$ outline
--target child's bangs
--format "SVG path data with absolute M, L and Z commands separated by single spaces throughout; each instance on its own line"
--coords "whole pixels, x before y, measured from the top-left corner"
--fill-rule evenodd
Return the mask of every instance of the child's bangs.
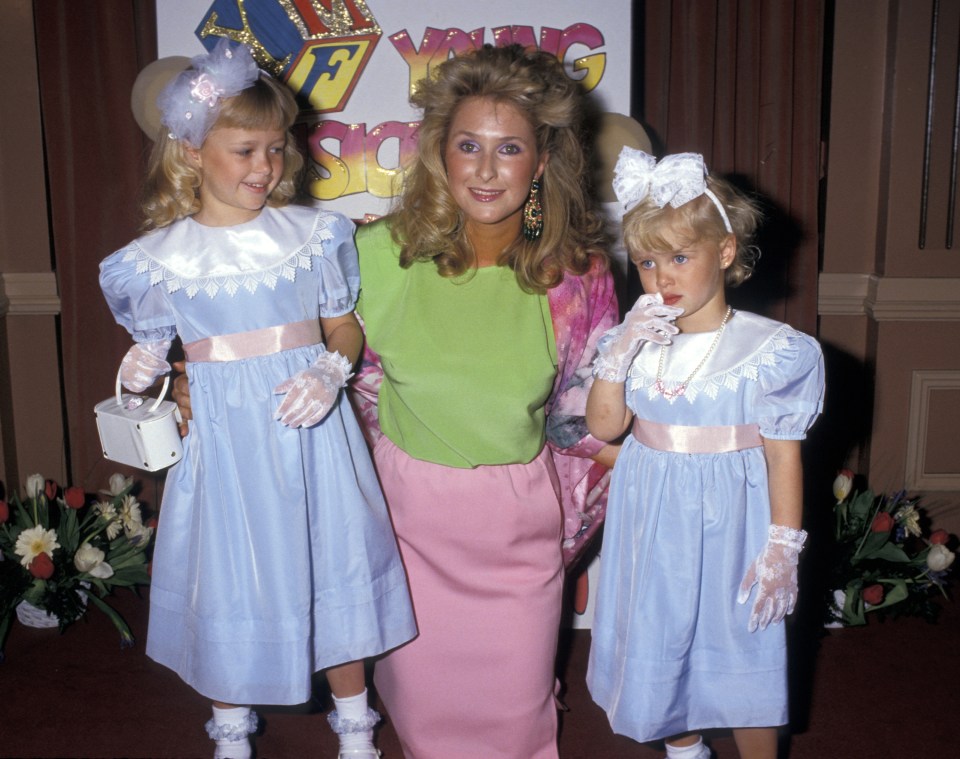
M 694 242 L 698 236 L 687 208 L 688 204 L 678 209 L 668 206 L 659 209 L 651 203 L 643 203 L 627 215 L 624 226 L 624 239 L 631 251 L 670 252 Z M 677 240 L 679 230 L 683 230 L 681 237 Z
M 292 95 L 288 98 L 278 97 L 264 80 L 260 79 L 256 84 L 224 102 L 217 125 L 221 127 L 255 130 L 288 129 L 293 123 L 297 114 L 297 107 Z M 274 85 L 280 88 L 284 85 Z

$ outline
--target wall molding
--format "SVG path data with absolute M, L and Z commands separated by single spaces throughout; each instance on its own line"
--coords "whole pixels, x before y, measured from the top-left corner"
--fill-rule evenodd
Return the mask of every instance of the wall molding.
M 960 391 L 960 371 L 927 371 L 917 370 L 912 373 L 905 468 L 905 485 L 907 489 L 916 489 L 930 491 L 960 491 L 960 472 L 931 473 L 925 472 L 926 444 L 928 436 L 929 405 L 931 392 L 938 390 L 953 390 Z
M 819 280 L 818 313 L 822 315 L 868 316 L 877 321 L 960 321 L 960 278 L 905 278 L 883 277 L 871 274 L 852 274 L 820 273 Z
M 59 315 L 61 311 L 55 272 L 4 273 L 0 271 L 0 318 L 10 315 Z

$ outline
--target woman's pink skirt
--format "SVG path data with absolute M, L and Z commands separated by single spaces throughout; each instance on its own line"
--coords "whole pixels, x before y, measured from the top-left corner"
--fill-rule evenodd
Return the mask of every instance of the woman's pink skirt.
M 415 460 L 382 437 L 375 449 L 375 458 L 409 580 L 420 636 L 375 663 L 375 683 L 409 759 L 557 759 L 557 717 L 553 698 L 555 660 L 562 593 L 561 520 L 556 473 L 546 450 L 528 464 L 458 469 Z

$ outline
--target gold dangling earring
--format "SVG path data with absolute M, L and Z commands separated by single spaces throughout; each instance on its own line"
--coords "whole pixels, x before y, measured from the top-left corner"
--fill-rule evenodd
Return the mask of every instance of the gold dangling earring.
M 543 212 L 539 196 L 541 184 L 539 179 L 533 179 L 531 185 L 530 193 L 523 209 L 523 236 L 528 241 L 535 241 L 541 236 L 543 228 Z

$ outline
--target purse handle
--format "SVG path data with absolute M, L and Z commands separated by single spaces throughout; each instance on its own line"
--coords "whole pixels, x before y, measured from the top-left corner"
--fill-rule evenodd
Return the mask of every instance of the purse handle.
M 149 409 L 150 414 L 156 411 L 166 394 L 170 383 L 170 375 L 168 372 L 164 377 L 163 385 L 160 393 L 153 404 Z M 123 405 L 121 393 L 121 388 L 120 371 L 118 371 L 115 386 L 115 394 L 118 407 Z

